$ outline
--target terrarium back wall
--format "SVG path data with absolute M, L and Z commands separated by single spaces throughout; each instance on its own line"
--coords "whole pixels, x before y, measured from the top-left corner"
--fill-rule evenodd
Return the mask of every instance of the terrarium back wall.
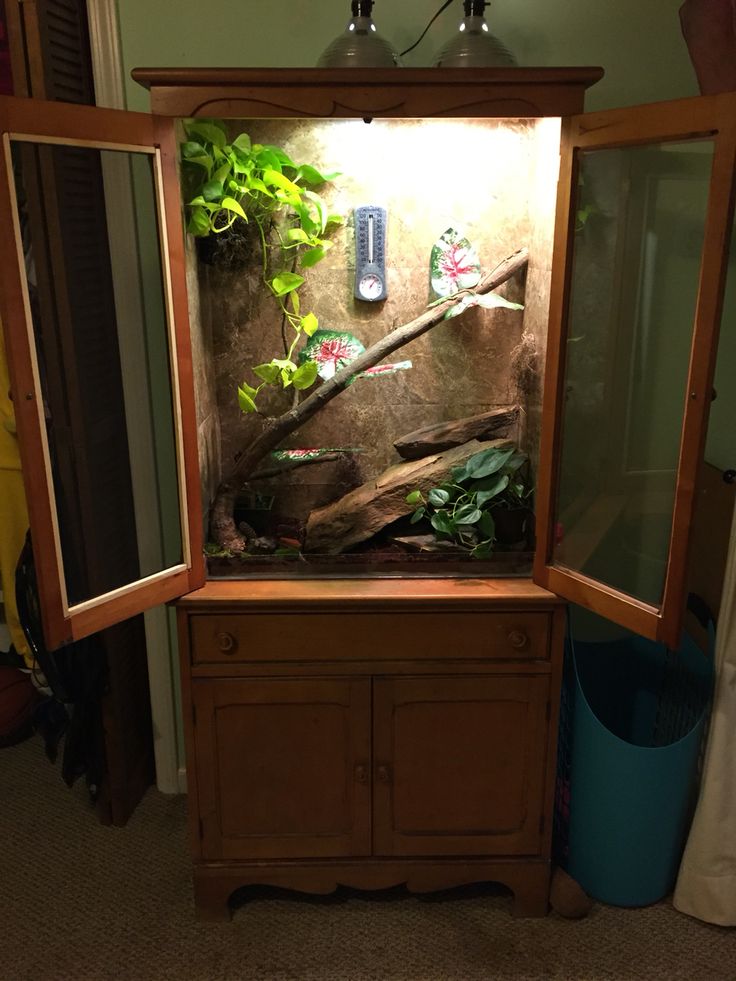
M 279 511 L 304 514 L 400 461 L 392 441 L 419 427 L 519 404 L 518 440 L 536 457 L 540 390 L 539 373 L 546 332 L 550 255 L 559 140 L 559 121 L 418 120 L 330 121 L 231 121 L 232 135 L 245 130 L 254 141 L 283 147 L 295 162 L 308 162 L 339 176 L 319 189 L 331 213 L 343 214 L 346 223 L 331 234 L 332 248 L 321 263 L 305 272 L 306 283 L 300 292 L 302 312 L 314 311 L 321 329 L 349 334 L 367 347 L 398 326 L 418 316 L 435 296 L 430 287 L 430 256 L 434 243 L 450 228 L 469 239 L 486 271 L 522 246 L 530 248 L 530 269 L 499 288 L 505 298 L 525 305 L 525 311 L 474 309 L 443 323 L 385 360 L 404 367 L 387 376 L 359 379 L 284 443 L 285 447 L 349 450 L 339 461 L 302 468 L 277 481 Z M 251 252 L 246 268 L 233 270 L 199 264 L 200 306 L 211 340 L 224 474 L 263 425 L 257 416 L 242 413 L 236 395 L 240 383 L 257 384 L 252 367 L 284 355 L 279 307 L 262 280 L 262 247 L 253 228 L 247 244 Z M 367 204 L 383 206 L 388 212 L 386 251 L 387 299 L 375 304 L 354 299 L 355 263 L 354 208 Z M 258 406 L 268 415 L 278 415 L 291 405 L 292 391 L 263 390 Z M 199 399 L 212 403 L 211 393 Z

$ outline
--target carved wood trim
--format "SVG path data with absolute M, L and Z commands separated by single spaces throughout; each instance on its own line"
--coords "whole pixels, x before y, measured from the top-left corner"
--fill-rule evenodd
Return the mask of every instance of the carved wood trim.
M 176 116 L 261 117 L 386 118 L 430 116 L 527 117 L 571 115 L 582 110 L 585 89 L 603 77 L 601 68 L 564 68 L 478 69 L 470 73 L 463 69 L 390 69 L 363 71 L 352 69 L 159 69 L 139 68 L 132 71 L 133 79 L 151 90 L 151 107 L 155 113 Z
M 331 894 L 340 886 L 369 890 L 386 889 L 404 884 L 411 893 L 423 893 L 481 882 L 499 882 L 514 892 L 513 915 L 518 916 L 543 916 L 547 913 L 551 866 L 546 858 L 530 857 L 525 859 L 463 860 L 333 860 L 328 862 L 230 863 L 201 863 L 195 865 L 194 878 L 195 901 L 198 917 L 207 920 L 229 920 L 231 913 L 228 900 L 236 889 L 250 885 L 273 886 L 319 895 Z

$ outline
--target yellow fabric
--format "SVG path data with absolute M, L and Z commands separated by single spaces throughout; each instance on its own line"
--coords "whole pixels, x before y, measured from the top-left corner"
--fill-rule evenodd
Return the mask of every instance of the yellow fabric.
M 18 620 L 15 598 L 15 568 L 23 546 L 28 523 L 28 518 L 12 401 L 9 395 L 9 381 L 2 329 L 0 324 L 0 586 L 2 590 L 5 616 L 12 642 L 18 653 L 22 655 L 30 668 L 32 659 Z

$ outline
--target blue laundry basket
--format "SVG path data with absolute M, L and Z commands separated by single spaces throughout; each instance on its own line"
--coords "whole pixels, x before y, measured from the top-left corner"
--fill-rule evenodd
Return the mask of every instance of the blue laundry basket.
M 686 634 L 677 652 L 636 636 L 605 642 L 582 642 L 569 635 L 562 710 L 556 812 L 556 858 L 590 896 L 608 904 L 627 907 L 648 905 L 669 894 L 674 884 L 693 808 L 701 748 L 714 680 L 714 626 L 708 619 L 710 650 L 706 653 Z

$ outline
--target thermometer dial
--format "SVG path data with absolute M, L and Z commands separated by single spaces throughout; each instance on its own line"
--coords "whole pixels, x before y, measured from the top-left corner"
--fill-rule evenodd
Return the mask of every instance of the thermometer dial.
M 368 273 L 361 278 L 358 287 L 358 293 L 360 298 L 365 300 L 374 301 L 380 299 L 384 291 L 384 284 L 380 276 L 375 273 Z
M 383 300 L 387 297 L 385 267 L 386 232 L 387 214 L 386 209 L 376 206 L 366 205 L 355 209 L 356 264 L 355 297 L 368 303 Z

